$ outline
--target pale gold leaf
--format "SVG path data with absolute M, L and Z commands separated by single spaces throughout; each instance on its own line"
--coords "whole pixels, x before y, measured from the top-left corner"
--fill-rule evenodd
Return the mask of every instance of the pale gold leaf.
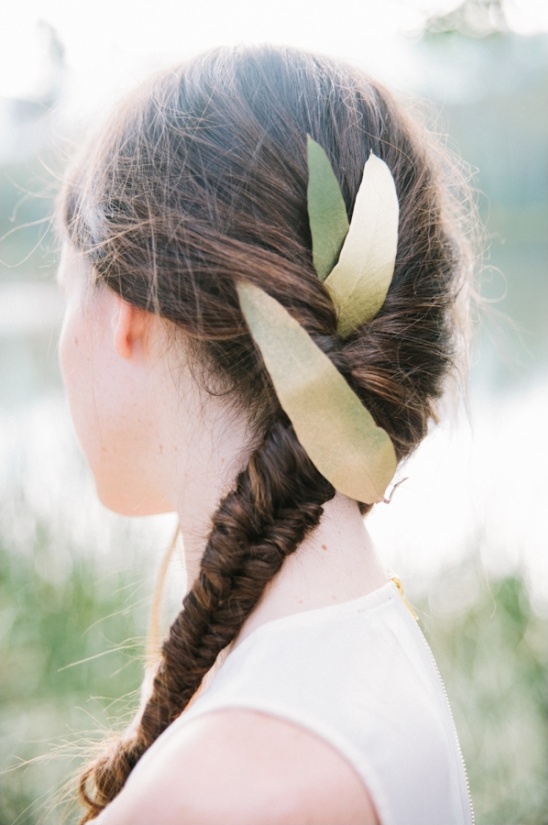
M 346 337 L 357 327 L 375 317 L 385 300 L 393 276 L 397 249 L 399 212 L 399 206 L 393 176 L 384 161 L 371 154 L 365 166 L 362 180 L 356 199 L 350 227 L 342 247 L 338 261 L 324 283 L 330 293 L 338 313 L 338 329 L 341 336 Z
M 241 282 L 237 287 L 242 309 L 252 335 L 260 351 L 281 405 L 293 424 L 298 439 L 321 474 L 330 481 L 337 490 L 358 501 L 373 503 L 383 499 L 385 491 L 395 472 L 397 462 L 392 442 L 384 430 L 376 426 L 373 418 L 336 368 L 299 323 L 273 298 L 256 286 Z

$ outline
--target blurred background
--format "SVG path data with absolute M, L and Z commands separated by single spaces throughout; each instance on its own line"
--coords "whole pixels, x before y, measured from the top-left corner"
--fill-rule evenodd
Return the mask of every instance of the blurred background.
M 226 43 L 281 42 L 329 53 L 360 65 L 405 98 L 464 161 L 484 228 L 478 274 L 483 306 L 476 314 L 468 387 L 458 386 L 447 416 L 400 474 L 406 478 L 389 505 L 378 505 L 368 521 L 385 561 L 401 578 L 435 652 L 453 707 L 468 768 L 478 825 L 545 825 L 548 821 L 548 758 L 546 669 L 548 605 L 548 559 L 545 523 L 548 384 L 548 151 L 548 4 L 543 0 L 349 0 L 277 0 L 276 4 L 246 0 L 165 0 L 119 1 L 7 0 L 0 9 L 0 540 L 2 683 L 0 825 L 75 821 L 67 781 L 100 731 L 127 718 L 138 697 L 154 574 L 175 525 L 172 516 L 129 520 L 109 514 L 96 501 L 93 484 L 76 445 L 61 387 L 55 348 L 63 306 L 53 279 L 60 252 L 51 227 L 54 197 L 72 149 L 117 98 L 157 68 L 184 59 L 208 47 Z M 184 572 L 177 553 L 170 572 L 165 621 L 175 609 L 184 589 Z

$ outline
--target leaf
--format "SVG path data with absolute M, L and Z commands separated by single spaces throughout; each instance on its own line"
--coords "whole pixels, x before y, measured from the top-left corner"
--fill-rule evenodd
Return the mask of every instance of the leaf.
M 241 307 L 254 340 L 260 351 L 281 405 L 293 424 L 297 437 L 318 470 L 338 491 L 358 501 L 372 503 L 382 500 L 386 489 L 395 472 L 397 462 L 393 445 L 387 433 L 376 425 L 373 418 L 336 368 L 299 323 L 272 297 L 259 288 L 247 283 L 239 283 L 237 287 Z
M 338 261 L 324 283 L 330 294 L 338 312 L 338 332 L 344 339 L 357 327 L 375 317 L 385 300 L 394 273 L 398 236 L 399 206 L 393 176 L 384 161 L 371 154 L 365 166 L 362 180 L 356 199 L 350 227 L 342 247 Z
M 312 254 L 314 267 L 322 282 L 328 276 L 336 262 L 349 227 L 346 208 L 338 182 L 324 149 L 308 135 L 307 139 L 308 169 L 309 177 L 307 195 L 308 214 L 312 240 Z

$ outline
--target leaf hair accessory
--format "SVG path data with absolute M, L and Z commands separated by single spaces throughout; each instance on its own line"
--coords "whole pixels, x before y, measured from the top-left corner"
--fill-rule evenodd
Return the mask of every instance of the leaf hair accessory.
M 241 308 L 252 336 L 260 352 L 282 407 L 291 421 L 297 437 L 318 470 L 338 491 L 358 501 L 370 504 L 383 500 L 387 486 L 393 478 L 397 464 L 394 447 L 387 433 L 375 424 L 373 417 L 330 360 L 305 330 L 277 300 L 253 284 L 239 282 L 237 287 Z M 375 316 L 384 302 L 393 276 L 396 254 L 399 207 L 393 178 L 386 164 L 372 154 L 365 165 L 350 224 L 338 182 L 323 147 L 308 137 L 309 182 L 307 196 L 314 268 L 328 290 L 337 309 L 339 334 L 343 338 Z
M 325 152 L 320 145 L 308 137 L 308 164 L 309 170 L 308 209 L 312 240 L 313 262 L 317 273 L 330 293 L 338 313 L 338 332 L 344 339 L 359 326 L 371 320 L 377 314 L 384 302 L 394 273 L 398 235 L 399 207 L 393 176 L 384 161 L 371 154 L 365 165 L 361 183 L 356 198 L 352 220 L 349 226 L 344 202 L 335 175 Z

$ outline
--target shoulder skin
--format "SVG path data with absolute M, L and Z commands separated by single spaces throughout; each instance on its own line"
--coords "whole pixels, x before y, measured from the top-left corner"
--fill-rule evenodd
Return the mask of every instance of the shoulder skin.
M 157 751 L 141 771 L 138 766 L 122 792 L 99 817 L 100 825 L 212 825 L 246 825 L 380 825 L 372 802 L 359 776 L 340 754 L 316 736 L 286 721 L 254 711 L 233 709 L 209 713 L 193 720 L 157 747 Z

